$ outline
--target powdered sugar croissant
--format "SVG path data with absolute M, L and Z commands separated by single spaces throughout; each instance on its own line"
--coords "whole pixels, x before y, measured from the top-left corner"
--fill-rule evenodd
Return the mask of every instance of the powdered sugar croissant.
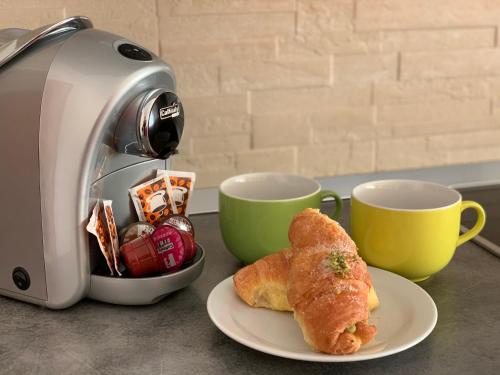
M 287 293 L 288 300 L 294 312 L 294 317 L 301 327 L 306 342 L 313 348 L 319 351 L 332 354 L 349 354 L 359 350 L 360 346 L 370 341 L 376 333 L 376 327 L 368 323 L 369 314 L 368 295 L 371 285 L 371 279 L 364 261 L 358 256 L 356 245 L 340 225 L 315 209 L 306 209 L 294 218 L 289 229 L 289 238 L 293 248 L 293 253 L 290 263 Z

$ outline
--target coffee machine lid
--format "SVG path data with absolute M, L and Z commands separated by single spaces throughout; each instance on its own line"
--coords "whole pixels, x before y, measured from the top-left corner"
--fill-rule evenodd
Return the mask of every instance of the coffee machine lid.
M 46 25 L 31 31 L 20 29 L 10 29 L 0 30 L 0 39 L 4 44 L 0 45 L 0 68 L 14 58 L 22 53 L 31 46 L 35 45 L 50 36 L 59 35 L 69 32 L 92 28 L 93 25 L 89 18 L 82 16 L 74 16 L 51 25 Z

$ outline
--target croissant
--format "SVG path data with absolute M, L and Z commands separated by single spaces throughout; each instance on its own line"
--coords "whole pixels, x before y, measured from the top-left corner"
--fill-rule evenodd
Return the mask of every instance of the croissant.
M 273 310 L 284 311 L 293 311 L 288 302 L 287 293 L 289 263 L 292 255 L 292 249 L 284 249 L 279 252 L 269 255 L 258 260 L 256 262 L 241 269 L 234 275 L 233 280 L 236 292 L 242 300 L 251 306 L 268 308 Z
M 294 217 L 289 229 L 289 237 L 293 250 L 289 266 L 287 295 L 288 301 L 294 312 L 294 317 L 301 327 L 306 342 L 313 348 L 319 351 L 331 354 L 349 354 L 354 352 L 373 338 L 376 332 L 376 327 L 368 324 L 369 311 L 368 302 L 368 294 L 372 284 L 365 262 L 358 256 L 356 246 L 341 226 L 315 209 L 307 209 Z
M 279 311 L 294 311 L 288 302 L 287 293 L 288 277 L 290 260 L 292 256 L 292 249 L 288 248 L 262 258 L 254 263 L 246 266 L 241 269 L 234 275 L 233 279 L 235 290 L 239 297 L 250 306 L 266 308 Z M 368 304 L 370 312 L 374 310 L 379 306 L 379 301 L 373 285 L 369 290 L 368 299 Z

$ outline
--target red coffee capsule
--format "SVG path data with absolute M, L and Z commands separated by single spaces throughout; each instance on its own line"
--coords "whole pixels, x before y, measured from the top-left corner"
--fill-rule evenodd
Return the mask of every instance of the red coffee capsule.
M 120 251 L 123 262 L 131 275 L 131 276 L 136 277 L 148 274 L 160 272 L 163 270 L 163 265 L 160 258 L 157 255 L 154 243 L 148 235 L 144 235 L 124 244 L 120 247 Z
M 180 231 L 183 241 L 185 249 L 186 255 L 185 257 L 185 261 L 188 261 L 192 259 L 196 254 L 196 247 L 195 243 L 194 238 L 190 233 L 182 231 Z
M 169 225 L 162 225 L 155 229 L 151 236 L 151 239 L 155 247 L 157 255 L 161 260 L 166 271 L 173 271 L 180 268 L 185 260 L 186 254 L 184 243 L 181 231 Z
M 193 238 L 194 236 L 194 227 L 191 221 L 185 216 L 177 214 L 173 214 L 168 216 L 159 224 L 162 225 L 168 224 L 180 230 L 190 233 Z
M 196 246 L 194 238 L 194 227 L 191 221 L 186 217 L 182 215 L 175 214 L 167 216 L 161 223 L 160 226 L 168 225 L 174 227 L 180 231 L 182 236 L 186 254 L 185 257 L 185 261 L 191 260 L 196 254 Z

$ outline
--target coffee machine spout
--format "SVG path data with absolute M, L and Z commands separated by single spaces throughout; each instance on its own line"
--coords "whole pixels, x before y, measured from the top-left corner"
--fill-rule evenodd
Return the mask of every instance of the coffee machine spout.
M 120 117 L 114 133 L 114 144 L 117 151 L 122 153 L 158 159 L 166 159 L 177 152 L 177 147 L 183 132 L 184 122 L 184 113 L 182 105 L 176 93 L 163 89 L 154 89 L 143 93 L 138 96 L 129 104 Z

